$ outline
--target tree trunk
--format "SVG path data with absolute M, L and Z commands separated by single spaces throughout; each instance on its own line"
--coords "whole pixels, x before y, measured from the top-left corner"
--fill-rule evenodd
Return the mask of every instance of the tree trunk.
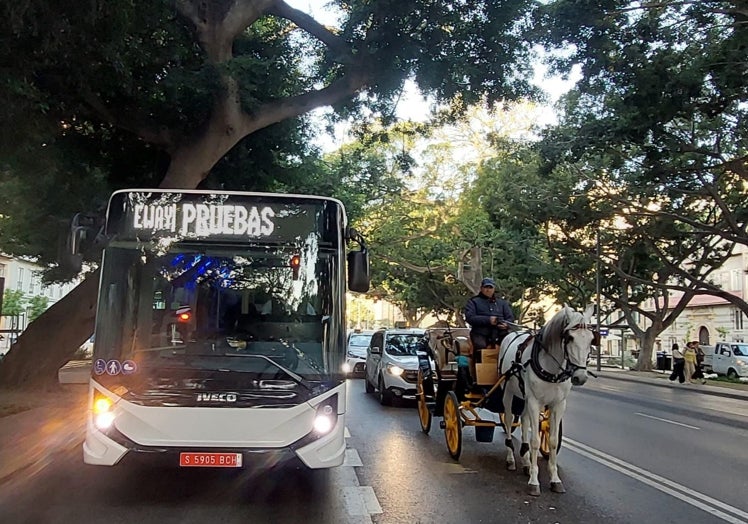
M 664 329 L 660 323 L 659 329 L 655 329 L 655 326 L 650 326 L 638 339 L 640 342 L 640 350 L 636 365 L 636 371 L 651 371 L 653 368 L 652 361 L 652 357 L 655 340 Z
M 45 388 L 57 383 L 57 370 L 71 359 L 82 343 L 93 333 L 99 280 L 99 270 L 88 275 L 78 286 L 48 309 L 27 327 L 0 364 L 0 386 L 13 388 L 22 387 Z

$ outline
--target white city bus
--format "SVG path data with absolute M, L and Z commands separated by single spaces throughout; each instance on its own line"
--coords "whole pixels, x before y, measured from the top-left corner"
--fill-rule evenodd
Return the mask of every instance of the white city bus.
M 136 190 L 117 191 L 110 199 L 104 229 L 107 242 L 102 258 L 90 392 L 90 408 L 83 451 L 85 463 L 111 466 L 136 457 L 159 457 L 180 467 L 243 467 L 254 457 L 273 455 L 272 460 L 298 459 L 309 468 L 329 468 L 343 463 L 345 446 L 345 288 L 362 293 L 368 289 L 367 252 L 361 236 L 348 227 L 344 206 L 335 199 L 313 196 L 213 191 Z M 92 237 L 84 226 L 75 229 L 73 247 Z M 347 253 L 350 241 L 358 243 L 358 248 Z

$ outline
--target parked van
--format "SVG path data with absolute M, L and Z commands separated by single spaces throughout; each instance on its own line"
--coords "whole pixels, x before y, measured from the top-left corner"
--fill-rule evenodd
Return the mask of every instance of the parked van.
M 734 379 L 748 376 L 748 343 L 736 342 L 719 342 L 714 346 L 700 346 L 705 355 L 703 366 L 705 372 L 709 372 L 727 376 Z

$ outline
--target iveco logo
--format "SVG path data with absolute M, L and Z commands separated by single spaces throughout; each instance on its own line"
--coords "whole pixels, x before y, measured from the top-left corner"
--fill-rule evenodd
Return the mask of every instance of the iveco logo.
M 237 395 L 233 393 L 197 393 L 197 402 L 237 402 Z

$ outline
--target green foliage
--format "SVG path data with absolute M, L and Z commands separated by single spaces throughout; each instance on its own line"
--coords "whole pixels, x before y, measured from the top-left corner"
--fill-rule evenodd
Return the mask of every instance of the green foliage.
M 748 243 L 744 217 L 748 214 L 745 161 L 748 154 L 748 133 L 742 123 L 748 115 L 745 50 L 748 45 L 747 15 L 726 1 L 678 2 L 670 0 L 649 8 L 627 1 L 560 1 L 550 2 L 537 12 L 547 30 L 543 39 L 549 46 L 574 43 L 576 51 L 555 63 L 560 68 L 574 61 L 582 65 L 585 73 L 574 92 L 566 100 L 563 122 L 544 141 L 543 154 L 550 166 L 563 162 L 604 167 L 615 187 L 621 188 L 616 205 L 624 207 L 624 192 L 636 195 L 631 206 L 637 212 L 657 217 L 660 231 L 693 232 L 720 236 L 731 242 Z
M 140 1 L 65 3 L 58 0 L 33 0 L 19 3 L 5 2 L 0 9 L 8 29 L 0 37 L 0 90 L 4 103 L 0 107 L 0 247 L 12 255 L 33 255 L 43 264 L 54 263 L 70 217 L 77 211 L 101 212 L 114 189 L 159 186 L 178 151 L 194 151 L 202 135 L 219 136 L 235 126 L 235 121 L 208 129 L 229 86 L 235 86 L 243 117 L 254 118 L 273 103 L 277 113 L 265 113 L 263 128 L 253 131 L 207 169 L 188 162 L 203 180 L 201 187 L 240 190 L 304 191 L 338 196 L 350 205 L 353 218 L 362 214 L 367 199 L 347 185 L 360 177 L 363 189 L 374 190 L 373 197 L 393 191 L 396 186 L 372 160 L 352 150 L 326 166 L 310 144 L 313 129 L 302 115 L 317 106 L 333 104 L 341 117 L 351 116 L 364 128 L 376 120 L 390 121 L 405 78 L 414 78 L 424 92 L 459 109 L 480 99 L 516 98 L 534 93 L 528 82 L 530 44 L 523 37 L 523 16 L 534 4 L 528 0 L 433 3 L 429 0 L 330 3 L 340 10 L 341 26 L 329 31 L 287 11 L 257 18 L 231 36 L 230 56 L 222 61 L 208 51 L 210 43 L 178 8 L 193 7 L 202 11 L 205 21 L 219 23 L 228 11 L 250 0 L 193 2 Z M 362 85 L 329 101 L 318 95 L 343 77 Z M 399 168 L 405 172 L 414 159 L 400 155 Z M 70 277 L 59 271 L 46 276 L 47 281 Z
M 48 297 L 41 295 L 37 295 L 32 297 L 28 301 L 28 309 L 29 307 L 28 318 L 29 322 L 33 321 L 41 315 L 47 309 L 49 305 L 49 301 Z
M 748 311 L 748 304 L 709 284 L 710 274 L 724 263 L 735 243 L 748 243 L 744 218 L 748 212 L 745 162 L 748 139 L 743 121 L 746 117 L 748 94 L 745 82 L 736 81 L 745 74 L 744 50 L 748 42 L 744 15 L 729 2 L 661 2 L 651 5 L 625 1 L 557 0 L 543 5 L 535 14 L 544 32 L 538 36 L 549 48 L 572 45 L 563 56 L 555 55 L 553 64 L 560 70 L 574 63 L 581 65 L 584 76 L 565 99 L 560 123 L 545 133 L 538 149 L 541 159 L 539 174 L 546 179 L 548 211 L 544 216 L 558 229 L 552 248 L 570 269 L 592 255 L 596 236 L 600 235 L 603 294 L 618 308 L 653 297 L 663 301 L 664 309 L 649 316 L 663 318 L 668 308 L 680 308 L 684 304 L 671 302 L 666 291 L 716 293 Z
M 549 189 L 537 176 L 537 157 L 531 148 L 503 141 L 497 144 L 498 157 L 481 165 L 476 183 L 463 204 L 465 220 L 476 220 L 482 235 L 475 237 L 475 245 L 484 246 L 484 271 L 496 279 L 499 288 L 514 302 L 524 299 L 529 302 L 535 302 L 542 294 L 557 295 L 565 300 L 564 287 L 566 282 L 560 269 L 548 255 L 544 228 L 551 215 L 555 217 L 564 212 L 565 206 L 553 207 L 553 201 L 558 202 L 558 197 L 548 198 L 542 191 L 548 190 L 548 195 L 556 195 L 559 188 Z
M 2 315 L 17 316 L 22 314 L 25 310 L 26 297 L 21 290 L 5 290 L 3 297 Z

